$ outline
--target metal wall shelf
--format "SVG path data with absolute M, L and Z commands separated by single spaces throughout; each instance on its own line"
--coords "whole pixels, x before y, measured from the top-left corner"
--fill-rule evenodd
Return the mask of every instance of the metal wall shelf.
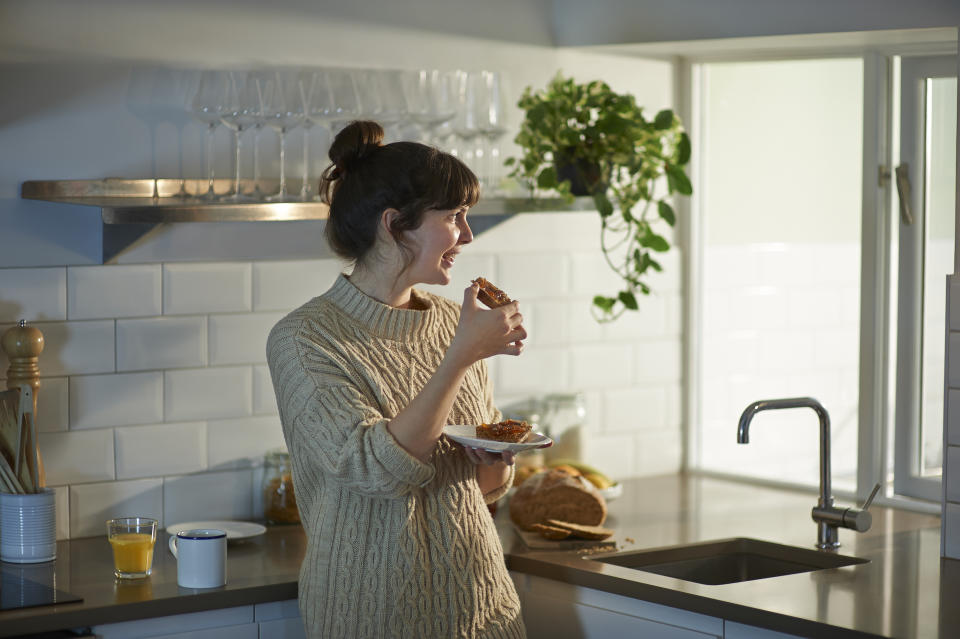
M 207 191 L 208 180 L 106 178 L 97 180 L 26 181 L 22 185 L 21 198 L 100 208 L 103 225 L 103 263 L 111 261 L 126 248 L 146 235 L 158 225 L 173 223 L 320 221 L 328 217 L 328 206 L 318 201 L 298 201 L 294 195 L 289 201 L 277 202 L 258 201 L 246 202 L 232 202 L 223 198 L 233 190 L 233 180 L 221 179 L 214 182 L 215 199 L 205 199 L 196 195 Z M 594 208 L 591 198 L 578 198 L 572 205 L 558 198 L 531 198 L 519 194 L 514 196 L 483 198 L 470 212 L 473 231 L 478 234 L 517 213 L 540 211 L 586 210 Z M 270 193 L 278 190 L 278 180 L 263 180 L 258 182 L 261 192 Z M 241 192 L 252 192 L 255 184 L 250 180 L 241 182 Z M 300 181 L 288 182 L 288 191 L 299 194 Z

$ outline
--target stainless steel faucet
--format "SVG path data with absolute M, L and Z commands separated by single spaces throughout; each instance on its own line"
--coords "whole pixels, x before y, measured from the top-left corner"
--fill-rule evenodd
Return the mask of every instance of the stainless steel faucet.
M 807 397 L 755 401 L 743 411 L 739 421 L 737 439 L 739 444 L 749 444 L 749 427 L 754 416 L 761 411 L 768 410 L 806 407 L 815 411 L 819 419 L 820 429 L 820 495 L 818 503 L 812 510 L 812 518 L 817 523 L 818 533 L 816 546 L 822 549 L 834 549 L 840 546 L 838 539 L 838 528 L 842 527 L 861 532 L 867 531 L 872 523 L 872 515 L 867 511 L 880 487 L 879 482 L 873 489 L 862 510 L 834 507 L 831 486 L 830 425 L 830 418 L 825 408 L 815 399 Z

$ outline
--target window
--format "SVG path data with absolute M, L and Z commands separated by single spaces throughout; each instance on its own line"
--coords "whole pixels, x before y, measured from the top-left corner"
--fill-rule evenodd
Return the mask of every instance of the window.
M 822 402 L 831 415 L 833 483 L 838 492 L 865 494 L 883 477 L 889 493 L 939 502 L 942 453 L 944 334 L 946 275 L 953 272 L 957 105 L 956 56 L 902 58 L 871 54 L 814 59 L 708 62 L 693 65 L 693 134 L 697 151 L 695 219 L 691 242 L 693 331 L 689 465 L 704 471 L 809 487 L 818 485 L 819 442 L 816 416 L 806 409 L 765 412 L 754 418 L 749 446 L 735 444 L 739 413 L 754 400 L 811 395 Z M 896 186 L 905 194 L 902 210 Z

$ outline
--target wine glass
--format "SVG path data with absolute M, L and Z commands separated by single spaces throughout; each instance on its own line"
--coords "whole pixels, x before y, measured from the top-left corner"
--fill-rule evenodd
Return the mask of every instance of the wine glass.
M 374 113 L 369 113 L 370 117 L 379 121 L 385 129 L 385 141 L 392 141 L 403 137 L 402 132 L 404 127 L 410 120 L 409 107 L 403 84 L 403 76 L 401 71 L 397 70 L 368 70 L 370 95 L 368 99 L 377 106 Z
M 476 141 L 480 133 L 479 124 L 479 103 L 478 98 L 480 82 L 480 75 L 474 72 L 459 70 L 454 73 L 456 104 L 456 113 L 451 122 L 454 137 L 462 142 L 454 150 L 461 160 L 473 169 L 479 171 L 478 164 L 482 162 L 483 156 L 482 150 L 476 146 Z
M 252 199 L 261 201 L 265 196 L 260 186 L 261 176 L 260 147 L 259 143 L 261 131 L 267 122 L 267 88 L 270 77 L 270 71 L 256 70 L 251 72 L 249 82 L 253 83 L 252 92 L 256 101 L 256 108 L 253 114 L 253 184 Z
M 339 68 L 326 71 L 329 88 L 334 99 L 330 120 L 330 131 L 333 136 L 352 121 L 361 117 L 362 110 L 357 83 L 354 72 L 350 69 Z
M 241 170 L 241 151 L 242 133 L 249 127 L 254 125 L 258 119 L 259 103 L 256 82 L 249 72 L 243 71 L 230 71 L 227 75 L 226 97 L 220 119 L 222 123 L 234 132 L 235 146 L 234 188 L 232 194 L 225 196 L 223 200 L 235 202 L 251 201 L 253 198 L 242 193 L 240 180 Z
M 494 71 L 481 71 L 480 76 L 482 91 L 480 99 L 480 115 L 478 119 L 478 125 L 484 148 L 483 153 L 485 166 L 482 170 L 482 179 L 491 190 L 496 189 L 499 185 L 501 162 L 501 151 L 499 140 L 508 132 L 505 123 L 505 103 L 503 93 L 503 85 L 501 73 Z
M 280 144 L 280 162 L 279 189 L 277 193 L 266 198 L 269 201 L 287 201 L 291 197 L 286 188 L 286 134 L 304 121 L 304 110 L 303 103 L 300 93 L 298 72 L 288 70 L 275 70 L 269 77 L 266 83 L 265 113 L 267 125 L 274 129 L 278 133 Z
M 200 73 L 196 90 L 190 102 L 190 113 L 196 119 L 206 125 L 206 175 L 208 183 L 207 191 L 201 195 L 201 199 L 210 200 L 217 198 L 214 188 L 214 137 L 216 129 L 221 123 L 221 115 L 223 111 L 228 79 L 227 74 L 221 71 L 205 70 Z
M 151 172 L 153 180 L 153 199 L 160 198 L 158 184 L 160 175 L 159 166 L 158 130 L 163 123 L 169 123 L 181 130 L 183 123 L 183 105 L 186 100 L 188 74 L 176 69 L 153 66 L 149 67 L 135 67 L 131 69 L 126 91 L 126 106 L 135 116 L 147 125 L 150 137 Z M 185 193 L 181 178 L 181 192 L 176 195 Z M 179 135 L 177 135 L 178 146 L 177 153 L 179 159 Z M 182 165 L 180 171 L 182 178 Z
M 334 118 L 336 117 L 335 110 L 336 98 L 331 87 L 330 74 L 326 69 L 315 69 L 308 72 L 308 77 L 304 77 L 302 87 L 309 87 L 304 93 L 306 121 L 323 129 L 328 135 L 332 132 Z M 305 147 L 304 156 L 304 188 L 301 192 L 302 199 L 306 200 L 310 199 L 310 190 L 308 186 L 307 151 Z

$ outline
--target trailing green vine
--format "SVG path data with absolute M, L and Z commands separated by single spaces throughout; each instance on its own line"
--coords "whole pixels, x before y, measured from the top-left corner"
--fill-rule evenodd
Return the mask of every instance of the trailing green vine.
M 544 90 L 535 92 L 528 86 L 517 104 L 526 114 L 515 141 L 523 151 L 521 158 L 509 158 L 505 164 L 515 167 L 510 175 L 525 181 L 533 189 L 555 190 L 570 203 L 578 195 L 591 195 L 601 219 L 601 249 L 608 265 L 622 280 L 622 289 L 612 295 L 596 294 L 593 299 L 592 311 L 599 322 L 613 321 L 627 310 L 638 310 L 637 293 L 648 295 L 652 291 L 646 281 L 651 271 L 662 271 L 662 266 L 655 257 L 670 250 L 670 242 L 654 228 L 661 220 L 673 228 L 676 222 L 676 214 L 669 200 L 674 194 L 691 195 L 692 187 L 685 170 L 691 155 L 690 141 L 678 116 L 671 109 L 662 110 L 648 120 L 632 95 L 614 92 L 605 82 L 597 81 L 581 84 L 558 73 Z

